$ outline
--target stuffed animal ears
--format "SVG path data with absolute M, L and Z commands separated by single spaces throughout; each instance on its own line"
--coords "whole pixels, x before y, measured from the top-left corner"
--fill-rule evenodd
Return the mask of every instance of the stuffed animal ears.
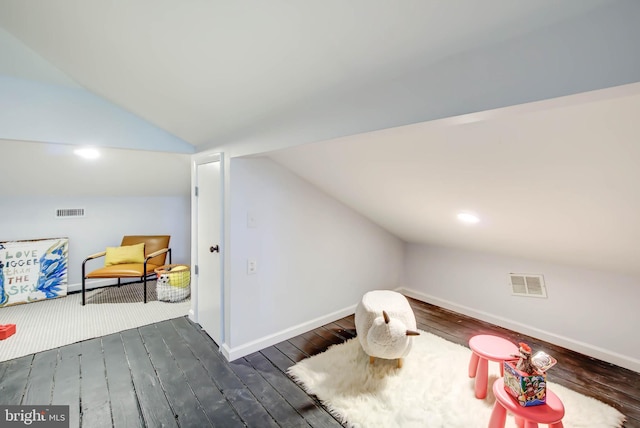
M 420 333 L 416 331 L 410 330 L 406 330 L 406 336 L 415 336 L 420 335 Z M 386 311 L 383 311 L 382 314 L 386 324 L 389 324 L 390 320 L 390 318 Z

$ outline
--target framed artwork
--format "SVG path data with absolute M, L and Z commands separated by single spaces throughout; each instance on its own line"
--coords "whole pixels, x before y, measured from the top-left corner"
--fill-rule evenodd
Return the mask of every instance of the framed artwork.
M 0 307 L 66 296 L 68 281 L 67 273 L 68 261 L 68 238 L 53 238 L 47 239 L 12 241 L 0 242 Z

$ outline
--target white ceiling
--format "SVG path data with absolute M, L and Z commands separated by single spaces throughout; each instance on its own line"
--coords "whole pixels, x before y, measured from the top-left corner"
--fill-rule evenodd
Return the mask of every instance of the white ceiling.
M 290 146 L 347 134 L 341 138 L 274 152 L 268 155 L 405 240 L 474 249 L 640 275 L 637 245 L 640 239 L 640 194 L 634 188 L 640 177 L 634 166 L 640 158 L 639 127 L 634 121 L 640 114 L 640 89 L 635 85 L 422 123 L 425 119 L 454 115 L 453 101 L 463 105 L 466 112 L 485 110 L 476 100 L 484 95 L 495 106 L 547 98 L 560 87 L 562 95 L 638 81 L 638 53 L 633 32 L 605 12 L 615 6 L 633 7 L 633 0 L 402 0 L 355 0 L 242 2 L 227 0 L 0 0 L 0 74 L 66 87 L 86 89 L 202 150 L 231 144 L 249 136 L 269 150 L 266 140 L 284 138 L 274 130 L 292 129 Z M 553 51 L 554 37 L 537 46 L 527 43 L 526 34 L 544 34 L 550 26 L 590 13 L 602 17 L 607 28 L 584 25 L 574 34 L 554 27 L 554 36 L 568 41 L 563 50 Z M 509 68 L 497 69 L 482 49 L 519 37 L 526 37 L 502 57 Z M 0 140 L 14 155 L 34 159 L 47 146 Z M 482 221 L 473 227 L 460 225 L 454 218 L 459 209 L 476 211 Z M 131 169 L 150 158 L 114 149 L 112 156 L 131 155 Z M 4 172 L 20 175 L 20 166 L 2 154 Z M 470 51 L 480 52 L 471 63 L 450 59 Z M 69 169 L 68 180 L 81 176 L 87 166 L 79 164 Z M 617 37 L 621 45 L 595 46 L 607 36 Z M 3 44 L 2 29 L 21 45 Z M 424 71 L 444 61 L 450 65 L 432 74 Z M 96 171 L 96 182 L 105 182 L 110 171 Z M 78 182 L 71 194 L 83 194 L 84 184 Z M 434 78 L 426 91 L 417 80 Z M 461 85 L 444 81 L 452 71 Z M 165 156 L 156 165 L 176 166 Z M 553 58 L 546 58 L 538 47 L 547 48 Z M 617 70 L 615 60 L 627 65 L 627 70 Z M 150 176 L 162 170 L 150 168 L 144 174 Z M 179 163 L 186 165 L 186 156 L 176 155 Z M 597 66 L 586 69 L 590 56 Z M 408 123 L 413 125 L 367 132 Z M 533 50 L 518 53 L 521 44 Z M 537 65 L 532 78 L 524 74 Z M 44 160 L 37 169 L 49 171 Z M 557 80 L 552 73 L 565 67 Z M 512 72 L 522 73 L 509 81 Z
M 610 89 L 374 132 L 291 148 L 271 153 L 270 157 L 408 242 L 420 242 L 499 253 L 592 268 L 640 274 L 638 243 L 640 239 L 640 169 L 637 164 L 640 159 L 640 83 Z M 476 213 L 482 221 L 474 225 L 461 224 L 455 216 L 464 210 Z
M 61 83 L 60 71 L 76 83 L 196 146 L 225 143 L 231 138 L 257 126 L 269 129 L 301 109 L 310 110 L 348 88 L 375 88 L 381 81 L 394 78 L 456 54 L 517 36 L 587 12 L 613 0 L 462 0 L 452 1 L 430 0 L 358 0 L 241 2 L 226 0 L 136 0 L 126 1 L 82 0 L 0 0 L 0 26 L 56 68 L 50 72 L 55 83 Z M 0 73 L 32 77 L 34 64 L 28 58 L 16 56 L 9 61 L 0 61 Z

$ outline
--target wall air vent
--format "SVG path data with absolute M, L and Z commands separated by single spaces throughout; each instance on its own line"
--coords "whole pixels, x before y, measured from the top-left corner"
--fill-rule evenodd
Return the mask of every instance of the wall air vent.
M 85 209 L 83 208 L 74 208 L 70 209 L 56 209 L 56 218 L 69 218 L 84 217 L 85 215 Z
M 510 273 L 509 278 L 512 291 L 512 295 L 534 297 L 547 298 L 547 293 L 544 281 L 543 275 L 535 274 L 522 274 Z

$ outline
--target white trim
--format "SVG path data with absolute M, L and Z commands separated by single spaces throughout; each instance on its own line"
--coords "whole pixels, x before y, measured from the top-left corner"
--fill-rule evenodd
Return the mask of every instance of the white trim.
M 309 331 L 335 321 L 346 316 L 351 315 L 355 312 L 356 305 L 352 305 L 345 308 L 286 329 L 276 333 L 257 339 L 245 344 L 235 347 L 230 347 L 224 342 L 220 347 L 220 352 L 224 355 L 227 360 L 231 361 L 261 350 Z
M 223 346 L 225 342 L 225 313 L 226 307 L 225 300 L 226 296 L 225 289 L 225 265 L 224 261 L 226 256 L 225 245 L 225 171 L 224 164 L 225 160 L 223 152 L 203 152 L 194 154 L 191 158 L 191 271 L 196 273 L 196 266 L 198 259 L 198 219 L 197 214 L 198 208 L 195 193 L 195 189 L 198 184 L 198 175 L 197 170 L 199 165 L 215 162 L 219 162 L 220 166 L 220 244 L 220 288 L 221 286 L 220 307 L 221 330 L 219 333 Z M 191 278 L 191 308 L 189 312 L 189 320 L 199 324 L 197 307 L 198 303 L 198 275 L 194 274 Z
M 534 328 L 528 325 L 505 318 L 494 315 L 432 296 L 418 291 L 402 287 L 399 291 L 407 296 L 484 321 L 521 333 L 535 337 L 540 339 L 566 348 L 628 369 L 636 372 L 640 372 L 640 360 L 595 346 L 546 331 Z
M 223 344 L 219 346 L 219 352 L 224 356 L 226 360 L 231 361 L 230 356 L 232 353 L 232 351 L 226 343 L 223 343 Z
M 190 204 L 191 210 L 191 248 L 190 254 L 191 258 L 190 267 L 192 273 L 190 286 L 191 288 L 191 299 L 190 318 L 193 322 L 198 323 L 197 309 L 198 287 L 198 275 L 196 274 L 197 254 L 197 200 L 195 194 L 195 188 L 197 185 L 197 162 L 194 155 L 192 155 L 191 160 Z

